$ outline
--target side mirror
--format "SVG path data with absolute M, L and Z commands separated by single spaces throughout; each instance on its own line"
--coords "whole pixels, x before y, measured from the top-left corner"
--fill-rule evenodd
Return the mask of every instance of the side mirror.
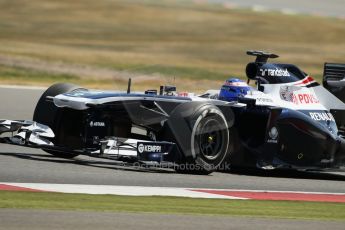
M 176 91 L 176 86 L 160 86 L 159 96 L 160 95 L 162 95 L 173 96 Z

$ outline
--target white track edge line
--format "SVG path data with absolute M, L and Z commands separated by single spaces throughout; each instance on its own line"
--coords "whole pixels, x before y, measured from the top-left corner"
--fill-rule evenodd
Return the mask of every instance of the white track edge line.
M 0 182 L 0 184 L 10 185 L 17 186 L 21 186 L 26 187 L 24 186 L 41 187 L 50 187 L 48 186 L 55 187 L 90 187 L 109 188 L 127 189 L 129 190 L 133 189 L 138 189 L 171 190 L 186 190 L 191 191 L 196 190 L 215 191 L 222 191 L 237 192 L 272 193 L 288 193 L 300 194 L 331 195 L 345 195 L 345 193 L 320 192 L 298 191 L 290 191 L 268 190 L 260 190 L 238 189 L 226 189 L 204 188 L 192 188 L 170 187 L 161 187 L 139 186 L 129 186 L 107 185 L 99 185 L 77 184 L 61 184 L 39 183 L 18 183 L 4 182 Z

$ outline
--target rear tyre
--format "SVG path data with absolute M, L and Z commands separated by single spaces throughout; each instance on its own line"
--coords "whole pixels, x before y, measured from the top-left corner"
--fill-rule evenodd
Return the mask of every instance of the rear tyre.
M 176 171 L 181 173 L 196 174 L 202 174 L 206 175 L 216 170 L 227 157 L 230 154 L 229 149 L 230 144 L 229 135 L 229 124 L 232 124 L 232 117 L 230 116 L 225 117 L 221 110 L 217 106 L 210 104 L 206 104 L 203 102 L 191 102 L 179 105 L 171 114 L 168 122 L 170 130 L 174 136 L 180 151 L 184 156 L 184 162 L 179 164 L 175 168 Z
M 86 89 L 81 88 L 77 85 L 66 83 L 58 83 L 49 87 L 42 95 L 38 101 L 36 105 L 35 112 L 34 110 L 33 120 L 37 122 L 48 126 L 54 131 L 55 135 L 53 142 L 57 139 L 59 134 L 58 131 L 58 121 L 60 114 L 59 108 L 55 106 L 53 102 L 46 101 L 47 97 L 53 97 L 60 94 L 71 92 L 78 90 L 82 90 L 85 91 Z M 55 151 L 53 150 L 43 150 L 46 152 L 58 157 L 67 158 L 72 158 L 78 155 L 73 153 Z

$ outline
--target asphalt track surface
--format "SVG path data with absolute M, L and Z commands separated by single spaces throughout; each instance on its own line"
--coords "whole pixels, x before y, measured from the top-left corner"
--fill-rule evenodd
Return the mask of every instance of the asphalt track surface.
M 323 16 L 329 16 L 334 17 L 345 18 L 345 1 L 343 0 L 288 0 L 208 0 L 208 2 L 219 3 L 227 3 L 231 7 L 250 8 L 257 11 L 268 11 L 272 10 L 275 11 L 279 11 L 288 14 L 309 14 Z
M 275 219 L 255 218 L 235 217 L 203 216 L 151 214 L 123 213 L 97 212 L 76 212 L 72 211 L 26 210 L 0 209 L 0 229 L 13 230 L 29 229 L 42 230 L 48 229 L 53 230 L 61 230 L 59 229 L 70 230 L 81 229 L 85 230 L 104 229 L 102 230 L 113 229 L 121 229 L 134 230 L 139 229 L 162 230 L 190 229 L 205 230 L 209 229 L 216 230 L 232 229 L 251 230 L 256 230 L 263 229 L 268 230 L 272 229 L 277 230 L 285 230 L 289 229 L 294 230 L 300 229 L 309 230 L 322 230 L 326 229 L 339 230 L 344 230 L 344 222 L 336 221 L 289 220 L 285 219 Z
M 243 171 L 232 173 L 224 173 L 216 172 L 208 176 L 179 174 L 167 169 L 147 169 L 123 166 L 121 163 L 108 160 L 93 158 L 86 156 L 79 156 L 74 159 L 63 159 L 52 156 L 38 149 L 31 149 L 20 147 L 0 144 L 0 182 L 44 183 L 79 184 L 138 186 L 169 187 L 234 189 L 300 191 L 341 193 L 345 192 L 345 173 L 316 173 L 294 172 L 289 171 L 285 172 L 279 172 Z M 35 104 L 43 91 L 35 89 L 0 88 L 0 118 L 13 119 L 31 119 Z

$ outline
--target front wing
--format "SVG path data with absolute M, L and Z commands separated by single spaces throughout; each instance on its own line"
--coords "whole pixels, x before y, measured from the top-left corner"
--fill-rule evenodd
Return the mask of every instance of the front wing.
M 119 137 L 107 137 L 98 141 L 98 147 L 96 148 L 71 149 L 63 146 L 55 146 L 52 140 L 53 140 L 55 136 L 53 131 L 47 126 L 33 121 L 21 120 L 0 120 L 0 143 L 22 146 L 41 149 L 49 151 L 68 153 L 72 155 L 85 155 L 102 158 L 118 160 L 128 162 L 156 163 L 160 163 L 165 161 L 165 157 L 171 153 L 175 145 L 175 143 L 163 141 L 151 141 L 132 139 L 127 139 Z

